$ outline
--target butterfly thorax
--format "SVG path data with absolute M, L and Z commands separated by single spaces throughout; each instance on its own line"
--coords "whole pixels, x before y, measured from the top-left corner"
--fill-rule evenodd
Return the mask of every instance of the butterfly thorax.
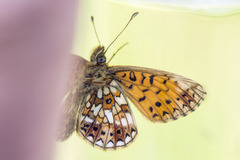
M 99 87 L 99 85 L 104 85 L 109 84 L 110 78 L 111 80 L 111 75 L 110 75 L 108 70 L 108 66 L 106 62 L 106 58 L 104 54 L 105 54 L 103 46 L 98 46 L 93 52 L 90 59 L 90 62 L 87 63 L 85 70 L 85 80 L 84 84 L 85 89 L 89 90 L 93 88 Z

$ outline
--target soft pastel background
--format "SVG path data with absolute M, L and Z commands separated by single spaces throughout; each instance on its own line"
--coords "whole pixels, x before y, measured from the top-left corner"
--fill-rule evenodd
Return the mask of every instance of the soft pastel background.
M 236 5 L 229 5 L 213 6 L 209 5 L 187 6 L 176 7 L 167 5 L 158 5 L 152 2 L 147 3 L 135 1 L 123 1 L 127 3 L 118 3 L 117 1 L 103 0 L 83 0 L 80 5 L 76 30 L 75 41 L 72 53 L 76 54 L 88 59 L 94 47 L 98 45 L 96 37 L 90 20 L 90 16 L 94 16 L 96 26 L 101 43 L 107 46 L 123 28 L 133 13 L 137 11 L 140 13 L 131 23 L 127 29 L 109 50 L 106 55 L 109 59 L 113 52 L 126 42 L 130 43 L 120 51 L 111 62 L 111 65 L 128 65 L 148 67 L 164 70 L 179 74 L 190 78 L 198 82 L 204 86 L 208 94 L 198 110 L 184 118 L 164 124 L 151 122 L 142 115 L 132 103 L 131 105 L 137 124 L 139 133 L 135 141 L 126 148 L 116 150 L 104 151 L 92 146 L 74 133 L 66 142 L 56 144 L 57 148 L 53 160 L 105 160 L 112 159 L 117 160 L 134 159 L 141 160 L 150 159 L 173 160 L 236 160 L 240 159 L 240 118 L 239 114 L 240 110 L 240 102 L 239 98 L 240 94 L 240 73 L 240 7 Z
M 67 56 L 72 47 L 73 31 L 75 19 L 75 15 L 77 0 L 66 1 L 66 0 L 7 0 L 0 0 L 0 160 L 48 160 L 52 159 L 53 142 L 56 138 L 55 132 L 57 124 L 58 110 L 62 96 L 66 66 Z

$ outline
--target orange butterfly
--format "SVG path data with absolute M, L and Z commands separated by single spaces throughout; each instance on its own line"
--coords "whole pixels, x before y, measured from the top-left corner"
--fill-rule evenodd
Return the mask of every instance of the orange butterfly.
M 68 93 L 64 101 L 63 106 L 64 119 L 57 139 L 62 141 L 66 139 L 76 130 L 77 134 L 81 135 L 91 143 L 105 149 L 121 147 L 125 146 L 131 142 L 137 136 L 137 127 L 133 115 L 126 97 L 128 97 L 147 118 L 154 122 L 166 122 L 177 119 L 194 111 L 202 101 L 206 93 L 201 85 L 187 78 L 168 72 L 147 68 L 127 66 L 107 66 L 105 54 L 109 47 L 105 50 L 103 46 L 99 45 L 91 55 L 90 62 L 78 56 L 72 54 L 71 71 L 68 83 Z M 127 26 L 129 23 L 139 12 L 135 12 L 132 16 L 126 26 L 109 46 L 114 42 Z M 94 26 L 93 16 L 92 21 Z M 95 33 L 96 30 L 94 25 Z

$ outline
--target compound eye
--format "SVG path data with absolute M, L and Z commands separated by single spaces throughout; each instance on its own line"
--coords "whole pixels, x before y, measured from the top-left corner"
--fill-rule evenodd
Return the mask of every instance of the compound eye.
M 106 61 L 106 60 L 105 56 L 100 56 L 102 57 L 97 57 L 97 63 L 100 64 L 107 62 Z

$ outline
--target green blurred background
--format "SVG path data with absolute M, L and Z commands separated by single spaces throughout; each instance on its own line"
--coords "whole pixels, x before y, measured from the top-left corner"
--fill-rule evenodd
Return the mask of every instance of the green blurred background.
M 105 151 L 92 146 L 77 135 L 73 135 L 66 141 L 62 143 L 56 143 L 57 147 L 53 159 L 58 160 L 103 160 L 112 159 L 116 160 L 133 159 L 143 160 L 148 159 L 175 160 L 239 160 L 240 158 L 240 97 L 240 70 L 240 6 L 232 6 L 210 7 L 208 6 L 191 9 L 188 7 L 177 7 L 152 3 L 138 3 L 134 1 L 119 3 L 115 1 L 105 0 L 82 0 L 79 5 L 79 10 L 74 44 L 72 53 L 77 54 L 88 60 L 93 49 L 98 43 L 90 20 L 90 16 L 94 16 L 96 26 L 101 43 L 108 46 L 111 42 L 122 29 L 134 12 L 138 11 L 139 15 L 133 20 L 127 29 L 108 51 L 106 55 L 108 59 L 125 41 L 130 43 L 118 53 L 111 62 L 110 65 L 130 65 L 147 67 L 164 70 L 179 74 L 192 79 L 198 82 L 204 86 L 207 92 L 205 100 L 195 112 L 185 117 L 175 121 L 164 124 L 160 123 L 152 123 L 144 117 L 132 103 L 130 104 L 138 127 L 138 135 L 134 142 L 124 149 Z

